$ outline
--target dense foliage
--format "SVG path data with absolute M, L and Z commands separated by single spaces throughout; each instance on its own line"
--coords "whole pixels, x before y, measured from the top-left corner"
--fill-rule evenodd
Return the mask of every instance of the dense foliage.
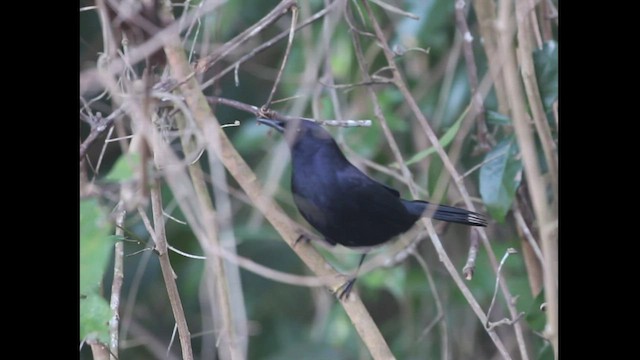
M 311 0 L 298 2 L 298 25 L 327 7 L 327 14 L 296 32 L 276 94 L 271 108 L 283 114 L 321 119 L 372 119 L 372 127 L 329 128 L 350 160 L 376 179 L 399 190 L 403 195 L 466 208 L 465 196 L 491 219 L 486 232 L 488 243 L 481 240 L 472 279 L 464 283 L 485 313 L 496 298 L 488 320 L 513 319 L 504 294 L 511 294 L 522 337 L 507 323 L 493 329 L 513 358 L 553 358 L 553 347 L 544 338 L 548 314 L 539 310 L 547 288 L 541 270 L 556 272 L 539 225 L 557 222 L 557 129 L 558 67 L 557 22 L 552 1 L 543 1 L 524 15 L 526 25 L 514 22 L 521 5 L 506 11 L 512 28 L 510 47 L 515 61 L 521 98 L 515 97 L 507 77 L 491 78 L 492 65 L 501 72 L 508 62 L 501 50 L 500 26 L 482 30 L 478 8 L 491 4 L 496 24 L 504 2 L 431 0 L 388 1 L 393 6 L 418 16 L 417 20 L 371 2 Z M 139 61 L 114 74 L 118 85 L 110 88 L 97 80 L 105 47 L 98 6 L 80 11 L 81 144 L 110 116 L 114 117 L 81 157 L 80 250 L 80 342 L 109 344 L 110 301 L 114 270 L 114 244 L 123 243 L 123 285 L 120 296 L 119 359 L 181 358 L 181 347 L 158 256 L 141 212 L 155 225 L 148 189 L 159 179 L 168 245 L 188 254 L 206 255 L 198 236 L 205 226 L 192 223 L 176 192 L 177 186 L 166 174 L 171 170 L 154 168 L 155 144 L 147 142 L 148 154 L 132 152 L 130 135 L 140 131 L 131 106 L 122 105 L 134 98 L 148 61 Z M 369 257 L 381 263 L 388 259 L 392 266 L 379 266 L 359 278 L 356 289 L 396 359 L 488 359 L 500 357 L 499 350 L 442 261 L 421 224 L 404 243 L 417 241 L 416 256 L 393 262 L 398 249 L 382 248 Z M 338 300 L 324 287 L 295 286 L 270 279 L 225 261 L 224 270 L 234 319 L 247 319 L 235 330 L 246 334 L 247 359 L 368 359 L 370 353 Z M 314 276 L 245 193 L 240 183 L 204 144 L 193 119 L 171 100 L 154 99 L 147 108 L 148 120 L 182 163 L 181 171 L 196 184 L 190 164 L 198 162 L 217 218 L 214 229 L 221 244 L 256 263 L 290 274 Z M 255 174 L 263 188 L 304 231 L 314 232 L 295 210 L 289 188 L 289 154 L 281 136 L 258 124 L 254 114 L 219 104 L 211 106 L 219 124 L 235 124 L 221 129 Z M 215 267 L 208 269 L 204 260 L 168 252 L 189 331 L 195 358 L 209 359 L 227 356 L 217 348 L 227 329 L 219 329 L 222 306 L 216 302 Z M 280 2 L 236 0 L 208 9 L 180 33 L 183 47 L 192 64 L 224 46 L 271 11 Z M 285 37 L 231 70 L 203 91 L 206 96 L 217 96 L 260 107 L 267 100 L 285 55 L 288 41 Z M 208 70 L 195 76 L 201 85 L 219 74 L 242 57 L 291 26 L 291 11 L 223 56 Z M 397 85 L 367 7 L 382 30 L 404 83 L 462 179 L 455 179 Z M 434 223 L 445 251 L 461 275 L 473 236 L 467 227 Z M 355 270 L 359 256 L 343 248 L 333 249 L 312 242 L 333 267 L 345 273 Z M 173 78 L 172 62 L 156 64 L 147 73 L 148 87 Z M 110 61 L 150 39 L 144 37 L 123 45 Z M 496 289 L 496 264 L 513 248 L 501 267 L 504 288 Z M 529 146 L 516 126 L 524 117 L 533 140 Z M 121 227 L 114 226 L 119 208 L 128 209 Z M 540 172 L 539 184 L 530 184 L 531 168 Z M 195 147 L 190 149 L 180 138 L 188 131 Z M 84 80 L 93 75 L 100 86 L 84 87 Z M 172 13 L 179 21 L 186 8 L 176 5 Z M 90 346 L 82 346 L 81 358 L 92 358 Z M 191 11 L 208 2 L 185 1 Z M 386 132 L 376 109 L 378 105 L 390 134 Z M 540 219 L 540 200 L 549 211 Z M 472 101 L 475 90 L 483 107 Z M 557 246 L 557 235 L 552 235 L 548 243 Z M 172 91 L 178 97 L 185 96 L 177 88 Z M 362 66 L 373 79 L 363 76 Z M 110 24 L 117 30 L 116 16 Z

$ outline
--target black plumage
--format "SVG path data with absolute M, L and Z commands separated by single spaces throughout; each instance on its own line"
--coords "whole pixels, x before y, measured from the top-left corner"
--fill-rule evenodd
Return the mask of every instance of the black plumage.
M 401 199 L 398 191 L 376 181 L 362 172 L 348 161 L 328 131 L 318 124 L 310 121 L 302 120 L 284 122 L 270 119 L 258 119 L 258 121 L 284 133 L 291 151 L 292 165 L 292 192 L 294 201 L 302 216 L 333 245 L 338 244 L 353 248 L 365 248 L 382 244 L 411 228 L 420 217 L 428 216 L 434 219 L 474 226 L 486 226 L 487 222 L 481 214 L 454 207 L 434 204 L 425 201 Z M 346 283 L 339 297 L 347 296 L 355 278 Z M 360 265 L 364 259 L 366 254 L 362 256 Z

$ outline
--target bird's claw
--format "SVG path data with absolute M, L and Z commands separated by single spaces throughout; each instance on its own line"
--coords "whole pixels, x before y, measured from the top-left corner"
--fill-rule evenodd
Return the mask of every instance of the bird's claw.
M 339 293 L 338 297 L 340 300 L 344 300 L 348 298 L 351 291 L 355 282 L 356 278 L 351 278 L 339 287 L 335 292 Z
M 302 234 L 294 241 L 293 246 L 294 248 L 300 241 L 304 240 L 307 243 L 311 242 L 310 241 L 309 237 L 303 234 Z

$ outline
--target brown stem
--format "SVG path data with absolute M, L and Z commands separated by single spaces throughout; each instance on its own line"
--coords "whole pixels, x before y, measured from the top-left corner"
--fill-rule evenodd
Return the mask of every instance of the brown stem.
M 498 36 L 495 28 L 496 12 L 494 0 L 472 0 L 475 12 L 478 19 L 480 35 L 483 39 L 482 43 L 488 60 L 489 72 L 493 78 L 493 82 L 498 102 L 498 111 L 503 114 L 509 114 L 509 108 L 503 76 L 500 69 L 502 62 L 498 48 Z
M 296 253 L 315 274 L 327 280 L 329 288 L 335 292 L 344 282 L 332 268 L 328 268 L 322 256 L 311 246 L 292 246 L 299 235 L 296 231 L 296 227 L 285 217 L 280 207 L 270 198 L 265 195 L 256 176 L 238 153 L 220 127 L 216 118 L 212 113 L 198 83 L 192 78 L 180 85 L 180 89 L 200 129 L 211 129 L 211 136 L 216 137 L 218 145 L 215 150 L 216 154 L 229 172 L 243 189 L 254 204 L 281 235 Z M 375 359 L 386 359 L 394 358 L 379 330 L 357 294 L 352 293 L 352 297 L 341 302 L 346 312 L 369 351 Z M 177 36 L 165 46 L 165 51 L 174 76 L 179 79 L 186 79 L 191 70 Z
M 243 43 L 250 39 L 254 36 L 261 32 L 267 27 L 276 21 L 288 11 L 290 7 L 295 6 L 296 2 L 295 0 L 283 0 L 270 12 L 255 24 L 245 30 L 234 38 L 228 41 L 223 45 L 219 47 L 211 54 L 199 60 L 195 68 L 197 73 L 203 73 L 216 63 L 220 59 L 224 57 Z M 191 76 L 184 76 L 185 79 Z
M 290 30 L 285 30 L 252 50 L 219 72 L 201 85 L 201 90 L 204 90 L 213 84 L 218 80 L 247 61 L 263 51 L 273 46 L 277 42 L 285 38 L 290 34 Z M 296 28 L 296 32 L 323 17 L 330 11 L 331 11 L 336 4 L 341 3 L 338 1 L 334 1 L 334 2 L 298 25 Z
M 112 313 L 112 317 L 109 322 L 110 336 L 110 345 L 111 359 L 114 360 L 118 358 L 119 342 L 119 332 L 120 314 L 119 310 L 121 291 L 124 275 L 124 271 L 123 258 L 124 256 L 123 241 L 118 239 L 115 244 L 114 261 L 114 272 L 111 293 L 110 306 Z M 126 212 L 121 200 L 116 209 L 116 226 L 115 235 L 118 237 L 124 237 L 123 223 Z
M 389 47 L 387 40 L 369 6 L 368 1 L 364 1 L 364 5 L 383 51 L 393 75 L 396 85 L 427 135 L 442 160 L 446 170 L 454 179 L 457 187 L 465 200 L 465 204 L 471 211 L 475 209 L 468 192 L 454 166 L 439 141 L 435 133 L 428 123 L 420 108 L 411 94 L 395 64 L 394 54 Z M 471 305 L 477 304 L 475 299 L 457 273 L 449 259 L 446 257 L 442 259 L 459 287 Z M 497 273 L 498 264 L 487 237 L 483 230 L 479 230 L 485 248 L 488 254 L 492 266 Z M 517 316 L 517 311 L 511 301 L 511 296 L 509 290 L 504 281 L 500 280 L 500 287 L 507 301 L 507 306 L 513 319 Z M 439 252 L 445 253 L 434 230 L 431 222 L 426 219 L 421 220 L 426 225 L 432 240 Z M 522 332 L 522 328 L 518 322 L 514 326 L 522 357 L 527 358 L 526 350 L 523 350 L 524 344 Z M 510 357 L 502 342 L 494 332 L 489 331 L 488 333 L 503 356 Z M 479 319 L 486 318 L 481 310 L 474 308 Z
M 154 239 L 163 277 L 167 291 L 173 314 L 177 324 L 183 359 L 193 359 L 192 350 L 190 340 L 190 334 L 184 313 L 173 270 L 170 262 L 165 230 L 164 217 L 162 207 L 162 200 L 160 190 L 160 180 L 154 180 L 150 189 L 151 200 L 153 213 L 153 220 L 154 226 L 153 231 L 155 235 Z
M 462 48 L 467 70 L 467 76 L 469 81 L 471 98 L 471 104 L 473 105 L 472 112 L 477 114 L 475 118 L 477 123 L 477 139 L 479 147 L 484 153 L 490 149 L 490 145 L 487 139 L 488 133 L 483 102 L 481 98 L 478 94 L 478 81 L 477 68 L 473 52 L 473 37 L 470 31 L 466 19 L 465 0 L 457 0 L 455 4 L 455 12 L 456 24 L 462 36 Z
M 544 179 L 540 171 L 538 159 L 536 153 L 534 139 L 526 111 L 526 101 L 522 91 L 513 41 L 514 29 L 512 2 L 508 0 L 501 0 L 497 26 L 500 31 L 500 50 L 504 61 L 503 73 L 509 94 L 508 99 L 513 112 L 513 123 L 522 156 L 524 171 L 530 191 L 535 215 L 539 225 L 543 253 L 545 261 L 544 270 L 544 279 L 545 297 L 547 301 L 548 331 L 546 335 L 552 344 L 557 359 L 558 347 L 558 313 L 557 280 L 557 234 L 555 226 L 557 221 L 552 213 L 552 209 L 548 206 Z
M 533 121 L 542 146 L 545 159 L 549 169 L 550 179 L 553 191 L 553 202 L 557 198 L 558 190 L 558 173 L 557 156 L 548 120 L 544 110 L 536 77 L 532 56 L 534 50 L 534 46 L 532 42 L 534 30 L 529 14 L 533 13 L 532 9 L 527 6 L 526 2 L 518 2 L 516 7 L 517 31 L 518 46 L 517 53 L 518 62 L 529 106 L 533 115 Z
M 267 100 L 263 106 L 263 108 L 270 108 L 275 92 L 279 83 L 289 56 L 295 32 L 298 15 L 298 9 L 296 5 L 291 5 L 292 16 L 290 30 L 287 45 L 280 68 L 274 81 L 271 91 Z

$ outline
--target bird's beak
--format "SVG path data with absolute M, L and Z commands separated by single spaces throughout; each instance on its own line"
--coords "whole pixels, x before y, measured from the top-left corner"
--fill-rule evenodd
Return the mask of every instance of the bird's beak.
M 262 124 L 266 125 L 273 128 L 282 133 L 284 132 L 284 122 L 279 120 L 266 119 L 262 118 L 258 118 L 257 121 Z

